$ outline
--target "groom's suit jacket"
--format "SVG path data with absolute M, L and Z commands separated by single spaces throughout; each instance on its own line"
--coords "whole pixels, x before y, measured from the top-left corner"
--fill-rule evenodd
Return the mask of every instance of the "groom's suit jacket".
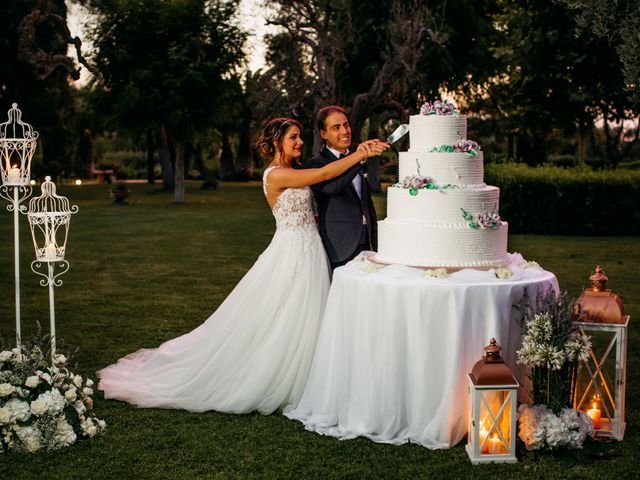
M 312 186 L 318 209 L 320 233 L 329 260 L 332 264 L 343 262 L 355 255 L 361 236 L 363 221 L 363 214 L 366 219 L 370 242 L 369 249 L 377 251 L 377 219 L 366 178 L 364 176 L 364 165 L 358 164 L 336 178 Z M 325 147 L 306 164 L 304 168 L 320 168 L 338 159 L 331 151 Z M 357 175 L 360 176 L 362 188 L 360 198 L 352 182 Z

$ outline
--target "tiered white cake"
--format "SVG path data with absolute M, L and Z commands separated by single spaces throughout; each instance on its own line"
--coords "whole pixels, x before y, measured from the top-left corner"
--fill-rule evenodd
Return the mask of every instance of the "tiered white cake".
M 381 262 L 430 267 L 488 267 L 503 264 L 507 255 L 508 224 L 499 218 L 499 188 L 484 184 L 483 156 L 478 145 L 472 141 L 466 140 L 467 118 L 457 114 L 452 104 L 436 102 L 423 105 L 422 112 L 427 113 L 410 117 L 410 150 L 399 154 L 399 183 L 388 188 L 387 219 L 378 222 L 379 250 L 375 258 Z

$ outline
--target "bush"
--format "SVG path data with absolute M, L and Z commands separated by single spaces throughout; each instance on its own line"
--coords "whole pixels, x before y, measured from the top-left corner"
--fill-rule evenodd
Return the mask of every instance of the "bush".
M 628 235 L 640 233 L 640 172 L 627 170 L 594 171 L 576 168 L 570 169 L 551 166 L 533 168 L 522 164 L 491 164 L 485 166 L 485 180 L 487 184 L 499 186 L 501 190 L 500 211 L 501 217 L 509 222 L 511 233 L 532 233 L 586 235 Z

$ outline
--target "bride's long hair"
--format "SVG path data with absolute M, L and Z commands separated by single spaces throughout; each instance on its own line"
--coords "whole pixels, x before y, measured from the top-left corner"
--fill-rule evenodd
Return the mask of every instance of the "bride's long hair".
M 275 118 L 269 121 L 256 143 L 256 147 L 262 158 L 268 161 L 272 160 L 277 152 L 282 152 L 282 143 L 287 130 L 292 126 L 297 126 L 302 133 L 302 125 L 297 120 L 290 118 L 283 117 L 281 118 Z M 299 165 L 300 163 L 299 159 L 295 160 Z

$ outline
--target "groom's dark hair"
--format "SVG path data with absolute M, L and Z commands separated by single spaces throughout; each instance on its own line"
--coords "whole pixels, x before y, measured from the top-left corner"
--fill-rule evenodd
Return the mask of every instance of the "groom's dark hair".
M 322 108 L 319 110 L 316 116 L 317 126 L 319 131 L 326 130 L 326 121 L 327 117 L 333 113 L 341 113 L 347 116 L 346 111 L 342 107 L 334 105 L 330 105 Z

